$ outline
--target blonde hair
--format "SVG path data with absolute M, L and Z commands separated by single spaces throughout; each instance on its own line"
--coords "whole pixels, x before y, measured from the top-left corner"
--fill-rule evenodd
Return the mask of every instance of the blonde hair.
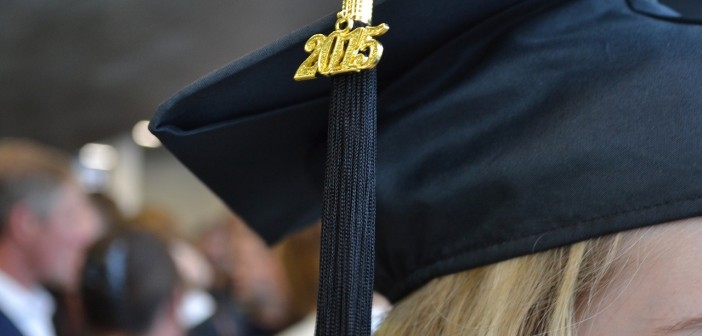
M 614 264 L 623 254 L 622 234 L 620 233 L 505 261 L 435 279 L 400 302 L 389 314 L 375 335 L 472 335 L 483 336 L 528 335 L 573 336 L 583 312 L 590 312 L 593 307 L 594 298 L 606 288 L 609 280 L 622 269 Z

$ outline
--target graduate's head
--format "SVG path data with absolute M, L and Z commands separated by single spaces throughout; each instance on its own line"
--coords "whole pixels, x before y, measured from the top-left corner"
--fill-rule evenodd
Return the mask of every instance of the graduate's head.
M 322 265 L 346 265 L 325 260 L 346 260 L 332 239 L 357 230 L 333 224 L 375 213 L 375 288 L 401 307 L 404 301 L 423 295 L 452 278 L 468 277 L 472 284 L 495 284 L 496 288 L 509 287 L 509 281 L 519 281 L 518 270 L 525 271 L 523 281 L 538 281 L 554 303 L 537 300 L 519 313 L 536 318 L 541 309 L 568 309 L 572 313 L 557 315 L 555 322 L 529 321 L 541 328 L 557 327 L 576 321 L 581 297 L 590 298 L 592 284 L 616 283 L 609 271 L 629 268 L 615 266 L 640 251 L 620 247 L 639 240 L 630 237 L 629 231 L 681 220 L 702 216 L 701 81 L 690 74 L 702 69 L 702 28 L 690 21 L 661 18 L 625 0 L 607 1 L 444 1 L 440 3 L 388 0 L 374 7 L 374 22 L 387 22 L 391 30 L 381 38 L 385 52 L 377 70 L 377 162 L 373 193 L 366 185 L 350 183 L 373 173 L 353 161 L 369 152 L 366 147 L 344 147 L 356 133 L 343 127 L 367 122 L 363 118 L 326 121 L 329 105 L 339 115 L 356 101 L 340 95 L 338 88 L 356 85 L 352 76 L 294 84 L 290 77 L 304 57 L 303 46 L 309 34 L 332 27 L 336 16 L 329 17 L 220 70 L 164 103 L 151 128 L 174 154 L 270 243 L 315 221 L 322 209 L 323 227 Z M 331 203 L 344 206 L 367 202 L 371 205 L 356 212 L 329 212 Z M 538 264 L 550 271 L 550 282 L 539 282 Z M 329 277 L 329 286 L 345 284 Z M 350 196 L 327 191 L 350 190 Z M 325 238 L 325 226 L 336 233 Z M 650 2 L 648 10 L 661 5 Z M 351 154 L 337 161 L 338 154 Z M 447 325 L 454 322 L 437 317 Z
M 699 312 L 698 303 L 702 298 L 697 284 L 702 275 L 695 265 L 700 262 L 699 249 L 702 238 L 702 218 L 692 218 L 591 239 L 546 251 L 515 258 L 436 278 L 397 303 L 375 335 L 637 335 L 690 334 L 699 329 Z

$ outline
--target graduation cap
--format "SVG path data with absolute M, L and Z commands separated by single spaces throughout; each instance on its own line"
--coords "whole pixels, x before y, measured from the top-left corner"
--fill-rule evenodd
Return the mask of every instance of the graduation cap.
M 150 127 L 170 151 L 270 243 L 323 217 L 322 277 L 320 281 L 318 335 L 366 334 L 367 292 L 369 284 L 392 301 L 398 301 L 433 278 L 616 232 L 702 214 L 702 27 L 653 0 L 570 0 L 410 1 L 388 0 L 375 3 L 372 18 L 391 27 L 387 34 L 370 37 L 382 43 L 382 58 L 376 70 L 351 71 L 328 78 L 330 62 L 315 69 L 318 79 L 296 83 L 293 79 L 301 64 L 314 50 L 331 36 L 333 28 L 364 27 L 333 14 L 228 65 L 183 90 L 162 105 Z M 375 55 L 367 49 L 352 54 L 365 64 L 375 60 Z M 334 45 L 327 44 L 328 55 L 333 55 Z M 372 241 L 375 212 L 375 252 Z M 377 121 L 373 114 L 377 98 Z

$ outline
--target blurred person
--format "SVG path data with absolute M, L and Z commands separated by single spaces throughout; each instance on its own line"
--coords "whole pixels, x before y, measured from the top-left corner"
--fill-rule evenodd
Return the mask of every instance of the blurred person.
M 232 222 L 231 243 L 231 286 L 233 298 L 244 307 L 246 313 L 255 325 L 261 329 L 261 335 L 275 332 L 289 324 L 287 317 L 287 301 L 286 286 L 281 266 L 272 249 L 238 217 L 232 216 L 228 219 Z
M 90 200 L 97 210 L 100 226 L 99 226 L 101 234 L 106 234 L 123 228 L 126 224 L 126 218 L 122 211 L 119 208 L 113 198 L 106 194 L 101 192 L 94 192 L 89 194 Z
M 60 290 L 53 288 L 51 293 L 56 301 L 56 313 L 54 314 L 53 321 L 56 331 L 56 336 L 79 336 L 90 335 L 84 314 L 81 297 L 78 291 L 70 291 Z M 88 195 L 91 203 L 97 211 L 97 232 L 96 236 L 98 237 L 124 229 L 126 222 L 125 217 L 115 202 L 109 195 L 99 192 L 95 192 Z
M 321 235 L 321 221 L 311 226 L 291 235 L 275 246 L 275 250 L 284 271 L 288 290 L 288 318 L 295 323 L 276 335 L 278 336 L 313 336 L 315 331 L 316 308 L 319 279 L 319 265 L 321 249 L 320 239 Z M 390 308 L 389 302 L 379 293 L 374 293 L 372 309 L 372 331 L 377 329 Z
M 202 329 L 202 335 L 271 335 L 290 323 L 288 318 L 285 286 L 280 265 L 272 250 L 265 245 L 258 236 L 246 228 L 242 220 L 234 215 L 226 215 L 216 221 L 201 232 L 198 241 L 198 246 L 210 262 L 214 270 L 214 279 L 210 292 L 217 302 L 217 310 L 212 319 L 213 323 L 206 332 Z
M 88 324 L 96 336 L 175 336 L 184 335 L 184 328 L 178 316 L 178 311 L 183 293 L 183 284 L 166 242 L 150 232 L 143 230 L 126 229 L 101 239 L 90 248 L 82 273 L 81 291 Z
M 213 269 L 203 254 L 199 251 L 188 241 L 183 233 L 175 216 L 169 211 L 164 208 L 155 206 L 147 206 L 133 218 L 129 220 L 127 225 L 134 229 L 145 230 L 157 235 L 167 243 L 169 251 L 183 282 L 184 288 L 183 299 L 178 311 L 179 319 L 188 330 L 194 329 L 201 324 L 210 324 L 209 320 L 216 310 L 216 304 L 214 299 L 206 290 L 210 287 L 213 276 Z M 196 336 L 198 331 L 193 332 Z
M 207 287 L 212 283 L 213 272 L 212 267 L 201 252 L 190 243 L 182 231 L 178 222 L 171 212 L 161 207 L 151 206 L 147 206 L 133 218 L 129 220 L 128 225 L 134 228 L 143 229 L 152 232 L 168 242 L 171 253 L 175 260 L 178 268 L 187 284 L 199 288 Z
M 251 330 L 251 324 L 244 313 L 242 308 L 234 299 L 231 293 L 231 264 L 232 256 L 230 252 L 231 232 L 231 224 L 227 221 L 218 221 L 213 225 L 209 225 L 198 234 L 197 247 L 203 254 L 212 267 L 213 277 L 208 291 L 216 301 L 216 309 L 210 321 L 197 326 L 191 330 L 192 335 L 205 336 L 231 335 L 232 336 L 254 334 Z
M 235 317 L 242 316 L 239 310 L 235 309 L 235 313 L 230 312 L 228 308 L 228 303 L 234 303 L 230 296 L 229 285 L 229 260 L 231 259 L 228 252 L 228 244 L 230 240 L 228 236 L 229 232 L 228 227 L 221 222 L 214 225 L 207 223 L 204 224 L 205 229 L 201 229 L 196 235 L 195 240 L 195 246 L 203 255 L 212 269 L 212 279 L 207 290 L 214 299 L 216 303 L 216 308 L 209 322 L 195 327 L 192 331 L 195 335 L 241 335 L 240 320 Z
M 55 150 L 26 140 L 4 139 L 0 141 L 0 336 L 53 336 L 56 332 L 51 320 L 57 304 L 44 286 L 55 288 L 59 292 L 71 292 L 77 289 L 79 268 L 84 259 L 84 251 L 97 234 L 96 215 L 86 195 L 71 172 L 69 159 L 66 155 Z
M 276 254 L 281 261 L 282 268 L 284 272 L 288 290 L 288 318 L 295 323 L 276 335 L 281 336 L 297 336 L 314 335 L 315 321 L 315 314 L 319 273 L 321 222 L 292 235 L 284 240 L 275 247 Z
M 230 276 L 231 270 L 232 256 L 230 251 L 231 247 L 231 222 L 227 220 L 220 220 L 216 222 L 217 223 L 205 225 L 206 228 L 199 233 L 195 243 L 197 247 L 209 261 L 213 268 L 213 280 L 211 284 L 213 288 L 225 288 L 230 291 L 229 287 L 231 282 Z
M 181 238 L 185 235 L 181 232 L 180 224 L 172 213 L 163 207 L 151 205 L 147 205 L 135 215 L 127 220 L 127 225 L 131 227 L 146 230 L 155 234 L 168 242 Z

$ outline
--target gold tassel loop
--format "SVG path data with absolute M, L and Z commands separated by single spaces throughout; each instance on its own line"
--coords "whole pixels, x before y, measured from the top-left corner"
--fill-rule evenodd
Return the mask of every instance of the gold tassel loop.
M 342 6 L 342 13 L 346 16 L 352 20 L 365 23 L 370 26 L 372 17 L 373 1 L 371 0 L 344 0 Z

